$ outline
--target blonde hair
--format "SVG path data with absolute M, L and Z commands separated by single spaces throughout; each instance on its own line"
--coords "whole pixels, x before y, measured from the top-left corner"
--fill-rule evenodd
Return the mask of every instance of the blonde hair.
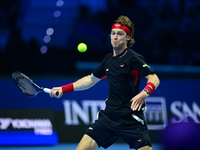
M 134 37 L 133 39 L 134 31 L 134 25 L 128 17 L 126 16 L 121 15 L 119 18 L 116 18 L 118 19 L 113 22 L 115 23 L 119 23 L 119 24 L 127 26 L 130 30 L 131 34 L 130 35 L 130 39 L 127 44 L 127 47 L 132 47 L 132 46 L 135 42 Z

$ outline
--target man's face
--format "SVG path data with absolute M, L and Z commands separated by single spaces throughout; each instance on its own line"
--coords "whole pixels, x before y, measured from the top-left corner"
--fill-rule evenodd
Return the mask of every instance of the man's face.
M 116 28 L 114 28 L 113 30 L 112 28 L 111 35 L 111 43 L 113 47 L 114 48 L 118 48 L 118 49 L 127 47 L 127 43 L 129 39 L 130 41 L 130 36 L 128 36 L 124 30 Z

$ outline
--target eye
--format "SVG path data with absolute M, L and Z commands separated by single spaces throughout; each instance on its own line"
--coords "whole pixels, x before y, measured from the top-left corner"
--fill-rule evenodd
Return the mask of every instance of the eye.
M 111 35 L 115 35 L 115 32 L 111 32 Z
M 119 32 L 116 34 L 122 36 L 123 34 L 123 32 Z
M 121 31 L 120 33 L 119 31 L 118 35 L 122 35 Z

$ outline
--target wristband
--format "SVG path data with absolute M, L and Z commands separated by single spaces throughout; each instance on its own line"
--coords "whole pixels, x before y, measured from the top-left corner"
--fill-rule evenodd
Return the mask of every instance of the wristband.
M 149 91 L 149 95 L 153 93 L 155 90 L 155 86 L 152 82 L 148 82 L 145 88 L 144 89 L 148 90 L 145 92 Z
M 74 91 L 73 83 L 72 83 L 62 86 L 62 90 L 63 94 L 71 92 L 75 92 Z
M 145 89 L 142 91 L 145 91 L 149 96 L 150 94 L 149 90 Z

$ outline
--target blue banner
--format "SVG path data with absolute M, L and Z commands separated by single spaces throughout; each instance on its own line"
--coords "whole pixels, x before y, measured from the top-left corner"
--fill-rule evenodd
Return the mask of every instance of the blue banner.
M 64 95 L 59 99 L 55 98 L 51 98 L 48 94 L 41 92 L 35 97 L 30 97 L 26 95 L 19 90 L 11 79 L 1 79 L 0 82 L 1 88 L 0 86 L 1 96 L 0 105 L 0 109 L 51 109 L 57 112 L 64 112 L 65 116 L 65 125 L 76 125 L 80 124 L 79 117 L 83 123 L 87 125 L 92 123 L 96 118 L 96 113 L 101 109 L 105 107 L 104 102 L 108 95 L 108 83 L 107 79 L 102 80 L 93 87 L 87 90 L 83 91 L 69 93 Z M 199 89 L 200 81 L 196 80 L 161 80 L 160 86 L 157 89 L 146 101 L 147 103 L 147 110 L 146 114 L 149 125 L 156 125 L 149 128 L 153 130 L 156 129 L 161 129 L 165 127 L 169 122 L 175 123 L 185 121 L 186 123 L 189 119 L 196 123 L 200 123 L 200 106 Z M 75 81 L 78 79 L 32 79 L 37 83 L 42 86 L 50 88 L 70 83 Z M 141 85 L 141 90 L 146 84 L 146 80 L 142 80 Z

